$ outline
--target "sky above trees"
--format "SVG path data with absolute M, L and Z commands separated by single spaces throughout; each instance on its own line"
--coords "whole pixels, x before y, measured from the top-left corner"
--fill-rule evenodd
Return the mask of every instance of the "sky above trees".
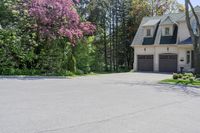
M 195 6 L 200 5 L 200 1 L 198 0 L 190 0 L 194 7 Z M 183 4 L 184 4 L 185 0 L 178 0 L 178 2 L 182 3 Z

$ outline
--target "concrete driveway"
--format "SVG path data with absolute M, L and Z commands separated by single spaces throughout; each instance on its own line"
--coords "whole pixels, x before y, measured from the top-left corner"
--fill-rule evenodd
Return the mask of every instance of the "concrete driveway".
M 198 89 L 169 85 L 163 85 L 157 84 L 158 80 L 169 78 L 171 76 L 166 74 L 136 73 L 124 73 L 120 74 L 114 74 L 91 76 L 81 77 L 69 79 L 45 79 L 41 78 L 9 79 L 0 79 L 0 133 L 200 133 L 200 92 Z

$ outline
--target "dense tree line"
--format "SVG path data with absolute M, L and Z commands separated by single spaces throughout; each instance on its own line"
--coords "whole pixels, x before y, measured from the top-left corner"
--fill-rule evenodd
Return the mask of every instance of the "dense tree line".
M 98 28 L 96 36 L 95 43 L 99 45 L 98 51 L 101 52 L 102 57 L 104 61 L 104 67 L 103 67 L 105 71 L 128 71 L 132 69 L 134 50 L 130 46 L 133 39 L 141 21 L 144 16 L 149 16 L 162 15 L 166 13 L 183 12 L 184 10 L 183 6 L 175 0 L 117 0 L 85 0 L 81 6 L 82 11 L 87 14 L 86 19 L 96 24 Z
M 82 19 L 78 14 L 75 8 L 75 2 L 68 0 L 59 0 L 55 1 L 49 0 L 42 1 L 34 0 L 30 1 L 22 0 L 4 0 L 0 2 L 0 22 L 1 26 L 0 33 L 0 74 L 38 74 L 61 75 L 70 75 L 74 73 L 80 74 L 89 72 L 88 64 L 91 64 L 92 61 L 89 55 L 93 56 L 93 47 L 91 44 L 94 40 L 92 36 L 91 36 L 95 30 L 95 26 L 89 22 Z M 81 62 L 84 61 L 84 66 Z
M 128 71 L 132 69 L 134 51 L 130 46 L 139 25 L 144 16 L 159 15 L 175 11 L 182 8 L 174 8 L 174 6 L 181 6 L 174 0 L 169 1 L 163 0 L 158 1 L 156 0 L 87 0 L 75 1 L 71 3 L 64 3 L 67 5 L 57 4 L 60 2 L 70 2 L 67 0 L 58 0 L 54 1 L 50 0 L 44 0 L 46 3 L 40 4 L 38 6 L 37 0 L 28 1 L 26 0 L 1 0 L 0 5 L 0 74 L 35 74 L 58 75 L 64 75 L 81 74 L 93 72 L 113 72 Z M 46 2 L 56 6 L 55 7 L 47 6 Z M 66 15 L 70 13 L 74 15 L 70 17 Z M 49 14 L 50 15 L 42 16 L 45 14 Z M 60 17 L 64 15 L 66 17 Z

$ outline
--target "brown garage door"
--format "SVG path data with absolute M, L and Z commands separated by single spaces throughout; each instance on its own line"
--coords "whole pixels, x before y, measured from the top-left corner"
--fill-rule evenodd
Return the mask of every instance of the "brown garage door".
M 175 54 L 162 54 L 160 55 L 159 56 L 159 71 L 162 72 L 177 72 L 177 55 Z
M 138 55 L 138 71 L 153 71 L 153 55 Z

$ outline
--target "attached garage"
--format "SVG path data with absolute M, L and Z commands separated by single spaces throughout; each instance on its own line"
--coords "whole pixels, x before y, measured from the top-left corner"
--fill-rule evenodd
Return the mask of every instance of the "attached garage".
M 159 57 L 159 71 L 162 72 L 177 72 L 177 67 L 178 63 L 177 65 L 178 59 L 177 54 L 160 54 Z
M 151 71 L 149 72 L 153 71 L 153 55 L 138 55 L 137 59 L 138 57 L 138 63 L 137 61 L 138 67 L 138 71 Z

